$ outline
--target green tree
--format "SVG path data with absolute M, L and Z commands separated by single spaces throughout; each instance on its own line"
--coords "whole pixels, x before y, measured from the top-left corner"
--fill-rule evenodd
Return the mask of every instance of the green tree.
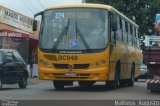
M 150 29 L 153 31 L 152 33 L 154 33 L 154 26 L 153 25 L 155 18 L 156 13 L 160 12 L 160 0 L 83 0 L 87 3 L 96 3 L 110 5 L 112 6 L 121 12 L 129 18 L 134 21 L 139 25 L 139 28 L 140 36 L 142 36 L 146 34 L 150 34 L 148 33 Z

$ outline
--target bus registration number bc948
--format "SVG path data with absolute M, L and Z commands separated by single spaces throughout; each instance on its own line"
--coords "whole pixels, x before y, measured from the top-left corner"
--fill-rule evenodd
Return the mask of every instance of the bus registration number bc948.
M 58 55 L 58 60 L 78 60 L 78 56 L 76 55 Z

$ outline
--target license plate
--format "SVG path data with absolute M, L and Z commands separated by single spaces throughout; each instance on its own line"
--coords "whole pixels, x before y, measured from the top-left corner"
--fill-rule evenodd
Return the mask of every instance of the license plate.
M 76 73 L 74 72 L 66 72 L 65 75 L 68 76 L 76 76 Z

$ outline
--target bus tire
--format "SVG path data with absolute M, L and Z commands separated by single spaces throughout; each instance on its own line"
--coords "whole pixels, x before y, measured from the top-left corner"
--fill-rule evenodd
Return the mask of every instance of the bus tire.
M 115 80 L 107 81 L 106 82 L 106 87 L 110 89 L 114 89 L 118 88 L 119 85 L 120 75 L 121 72 L 120 71 L 121 66 L 120 65 L 120 61 L 117 61 L 115 70 L 114 79 Z
M 118 82 L 116 81 L 106 81 L 106 87 L 110 89 L 114 89 L 118 88 Z
M 133 63 L 131 70 L 131 78 L 129 80 L 128 78 L 127 85 L 130 87 L 134 86 L 134 81 L 135 81 L 134 77 L 135 73 L 135 65 Z
M 114 89 L 118 88 L 119 84 L 119 80 L 116 80 L 112 82 L 112 88 Z
M 132 78 L 127 81 L 128 88 L 129 87 L 135 86 L 134 85 L 134 79 L 132 75 Z
M 125 87 L 126 85 L 126 80 L 120 80 L 119 83 L 120 88 L 121 87 Z
M 60 90 L 64 88 L 64 82 L 62 81 L 53 81 L 53 86 L 54 84 L 55 89 L 59 89 Z
M 120 79 L 121 69 L 120 61 L 117 61 L 115 72 L 114 81 L 113 80 L 111 85 L 113 89 L 114 89 L 118 88 Z
M 139 77 L 135 78 L 135 82 L 138 82 L 138 78 Z
M 88 86 L 92 86 L 95 82 L 96 81 L 78 81 L 79 86 L 81 87 Z

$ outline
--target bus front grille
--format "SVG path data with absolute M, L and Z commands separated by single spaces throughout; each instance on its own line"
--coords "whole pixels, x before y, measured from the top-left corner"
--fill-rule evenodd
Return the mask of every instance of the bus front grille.
M 89 68 L 89 64 L 73 64 L 74 68 L 73 66 L 73 69 L 85 69 Z M 69 69 L 69 65 L 71 64 L 53 64 L 55 68 L 60 69 Z

